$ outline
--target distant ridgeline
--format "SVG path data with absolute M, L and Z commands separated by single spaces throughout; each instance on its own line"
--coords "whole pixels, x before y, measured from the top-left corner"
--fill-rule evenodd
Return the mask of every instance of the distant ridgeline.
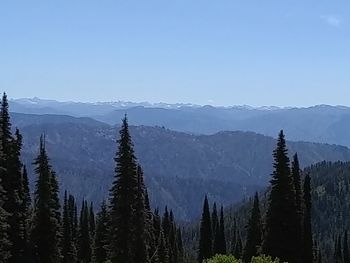
M 63 205 L 59 199 L 59 186 L 55 172 L 50 162 L 45 143 L 45 135 L 40 136 L 40 144 L 37 155 L 33 162 L 36 179 L 33 201 L 30 192 L 26 167 L 22 165 L 20 158 L 22 143 L 22 137 L 18 129 L 12 134 L 6 93 L 1 100 L 0 126 L 0 263 L 78 263 L 102 262 L 123 263 L 141 263 L 151 262 L 180 263 L 184 261 L 181 231 L 176 225 L 173 213 L 166 208 L 163 217 L 159 215 L 158 208 L 152 213 L 149 202 L 147 190 L 144 184 L 142 169 L 135 156 L 126 117 L 123 120 L 117 151 L 115 158 L 116 163 L 114 180 L 110 190 L 108 202 L 103 201 L 95 219 L 93 204 L 83 200 L 82 205 L 77 204 L 73 195 L 65 191 Z

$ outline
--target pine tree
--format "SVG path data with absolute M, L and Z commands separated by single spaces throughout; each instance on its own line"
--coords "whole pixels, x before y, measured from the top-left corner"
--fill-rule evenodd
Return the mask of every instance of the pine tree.
M 9 111 L 9 106 L 6 93 L 4 93 L 2 98 L 0 115 L 1 141 L 4 157 L 0 165 L 5 169 L 2 175 L 3 189 L 5 193 L 4 203 L 3 207 L 8 214 L 7 221 L 9 226 L 7 235 L 11 243 L 10 250 L 10 254 L 9 263 L 16 263 L 24 260 L 26 244 L 25 235 L 25 227 L 24 223 L 27 215 L 22 210 L 22 188 L 21 190 L 22 182 L 21 183 L 22 175 L 22 164 L 20 160 L 20 155 L 22 144 L 22 137 L 17 128 L 15 132 L 15 136 L 12 135 Z
M 118 141 L 119 147 L 115 159 L 116 162 L 115 177 L 112 188 L 110 192 L 111 229 L 111 243 L 110 250 L 112 263 L 134 263 L 135 247 L 135 213 L 138 195 L 138 186 L 137 165 L 136 156 L 135 158 L 133 147 L 126 117 L 125 116 L 120 132 L 120 138 Z
M 259 200 L 258 193 L 256 193 L 254 199 L 253 207 L 251 213 L 247 228 L 247 239 L 244 250 L 243 257 L 243 261 L 246 262 L 250 262 L 252 257 L 258 256 L 262 242 L 262 223 L 259 205 Z
M 212 255 L 212 225 L 210 215 L 209 205 L 208 200 L 206 195 L 205 197 L 202 215 L 200 230 L 199 248 L 198 255 L 198 262 L 201 263 L 205 259 L 209 259 Z
M 271 189 L 266 219 L 266 234 L 264 242 L 264 253 L 281 259 L 290 263 L 299 263 L 301 260 L 301 251 L 297 249 L 296 244 L 300 238 L 296 232 L 299 223 L 296 209 L 295 192 L 293 179 L 290 173 L 289 160 L 283 131 L 281 131 L 278 140 L 277 147 L 274 151 L 274 170 L 271 181 Z
M 350 263 L 349 244 L 348 246 L 348 234 L 347 229 L 344 234 L 343 243 L 343 259 L 344 263 Z
M 95 262 L 98 263 L 104 263 L 108 258 L 109 250 L 108 252 L 109 238 L 109 219 L 106 202 L 104 201 L 103 200 L 99 213 L 97 214 L 96 227 L 96 231 L 94 245 L 94 250 Z
M 96 228 L 95 223 L 96 225 L 95 219 L 95 215 L 93 207 L 93 203 L 91 201 L 89 209 L 89 229 L 91 238 L 93 238 L 95 234 L 95 226 Z
M 299 160 L 296 152 L 293 157 L 293 159 L 291 169 L 291 173 L 293 181 L 295 192 L 296 217 L 296 222 L 294 231 L 295 231 L 297 239 L 297 241 L 295 245 L 297 251 L 303 251 L 304 247 L 303 246 L 303 205 L 302 199 L 303 199 L 301 187 L 301 172 L 299 164 Z M 302 252 L 301 255 L 303 254 Z
M 58 194 L 56 185 L 53 185 L 53 179 L 55 175 L 52 170 L 46 151 L 43 136 L 40 137 L 40 149 L 38 157 L 35 159 L 34 164 L 36 166 L 35 171 L 37 177 L 35 195 L 34 218 L 33 223 L 33 227 L 31 235 L 31 245 L 33 246 L 36 263 L 57 263 L 60 257 L 59 250 L 59 223 L 56 216 L 59 214 L 55 198 Z
M 160 245 L 161 237 L 162 228 L 161 224 L 161 220 L 158 209 L 155 209 L 152 219 L 152 233 L 153 241 L 151 246 L 149 256 L 150 254 L 150 261 L 153 263 L 158 263 L 159 261 L 159 252 L 161 244 Z
M 77 253 L 75 245 L 73 240 L 72 233 L 72 221 L 73 219 L 69 210 L 69 206 L 67 194 L 67 191 L 65 191 L 64 197 L 63 216 L 62 220 L 63 224 L 63 228 L 62 247 L 62 263 L 73 263 L 77 262 Z
M 161 232 L 159 238 L 159 247 L 158 258 L 160 263 L 169 263 L 169 254 L 168 249 L 164 236 L 163 232 Z
M 311 203 L 311 179 L 309 174 L 306 174 L 304 181 L 303 191 L 304 193 L 304 206 L 303 227 L 303 263 L 312 263 L 313 261 L 313 241 L 312 236 L 311 215 L 311 208 L 312 204 Z
M 213 255 L 220 254 L 220 229 L 216 203 L 214 201 L 212 215 L 211 219 L 212 225 L 213 243 Z
M 23 166 L 22 176 L 21 181 L 21 186 L 22 192 L 21 190 L 22 196 L 21 198 L 22 202 L 22 211 L 23 215 L 22 219 L 23 221 L 22 225 L 24 226 L 24 239 L 26 243 L 26 250 L 25 255 L 28 256 L 28 245 L 30 233 L 30 223 L 32 210 L 31 205 L 31 198 L 29 186 L 29 181 L 26 166 Z
M 237 241 L 237 222 L 235 217 L 233 220 L 234 221 L 232 231 L 231 247 L 230 249 L 231 254 L 234 254 L 235 248 Z
M 181 229 L 179 228 L 178 227 L 177 234 L 177 239 L 178 255 L 178 263 L 182 263 L 184 259 L 184 249 L 183 245 Z
M 148 257 L 148 244 L 146 243 L 148 239 L 147 237 L 148 233 L 148 229 L 147 222 L 148 224 L 147 215 L 148 215 L 145 206 L 145 187 L 143 177 L 143 172 L 141 166 L 138 166 L 137 172 L 138 186 L 137 196 L 135 210 L 135 219 L 134 223 L 135 229 L 135 243 L 134 262 L 148 262 L 149 258 Z
M 225 228 L 224 215 L 223 206 L 221 206 L 220 212 L 220 216 L 219 231 L 220 235 L 219 241 L 220 239 L 219 246 L 219 254 L 226 254 L 226 245 Z
M 237 234 L 237 239 L 234 252 L 233 255 L 234 255 L 236 259 L 241 259 L 242 257 L 242 252 L 243 248 L 241 236 L 239 232 Z
M 2 187 L 2 183 L 0 178 L 0 263 L 7 263 L 10 256 L 10 242 L 8 238 L 8 229 L 9 227 L 7 223 L 7 216 L 8 216 L 7 212 L 3 209 L 4 199 L 5 196 Z M 0 173 L 4 171 L 0 168 Z
M 83 200 L 80 215 L 79 224 L 78 245 L 78 256 L 79 262 L 83 263 L 87 263 L 91 262 L 92 255 L 91 242 L 89 227 L 89 210 L 88 206 L 87 201 Z

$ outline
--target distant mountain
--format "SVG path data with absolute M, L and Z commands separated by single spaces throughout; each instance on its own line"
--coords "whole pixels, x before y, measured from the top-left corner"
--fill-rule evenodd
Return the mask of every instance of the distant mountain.
M 217 107 L 186 104 L 167 104 L 161 103 L 157 104 L 124 102 L 87 103 L 67 102 L 60 102 L 49 100 L 42 100 L 36 98 L 32 99 L 11 100 L 11 110 L 18 113 L 52 114 L 69 115 L 79 117 L 90 117 L 102 122 L 112 125 L 118 124 L 126 112 L 132 125 L 159 126 L 178 131 L 194 134 L 214 134 L 221 131 L 250 131 L 269 136 L 275 137 L 276 131 L 283 128 L 291 140 L 317 142 L 344 145 L 350 147 L 350 107 L 321 105 L 307 108 L 290 108 L 264 107 L 256 108 L 248 106 Z
M 168 205 L 174 209 L 177 217 L 186 220 L 199 216 L 201 202 L 204 194 L 208 194 L 211 199 L 226 205 L 239 200 L 267 184 L 272 168 L 272 152 L 276 143 L 273 138 L 250 132 L 222 132 L 212 135 L 192 135 L 157 127 L 136 126 L 131 128 L 132 137 L 135 145 L 136 154 L 145 171 L 146 182 L 150 189 L 151 202 L 160 206 Z M 32 171 L 31 163 L 38 150 L 38 144 L 40 133 L 46 133 L 47 148 L 54 167 L 58 174 L 62 190 L 66 189 L 77 194 L 79 198 L 83 197 L 98 202 L 108 194 L 113 175 L 114 165 L 113 159 L 116 149 L 117 128 L 89 118 L 78 118 L 56 115 L 36 115 L 11 113 L 13 126 L 18 126 L 24 136 L 23 158 L 30 171 Z M 339 160 L 350 160 L 350 151 L 347 147 L 331 145 L 301 142 L 289 142 L 290 153 L 298 151 L 303 167 L 324 160 L 334 161 Z M 31 173 L 31 184 L 34 179 Z

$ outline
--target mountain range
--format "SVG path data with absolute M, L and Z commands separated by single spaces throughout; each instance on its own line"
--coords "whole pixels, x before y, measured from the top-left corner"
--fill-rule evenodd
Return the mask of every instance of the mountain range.
M 31 99 L 19 99 L 10 101 L 11 111 L 21 113 L 68 115 L 76 117 L 88 117 L 112 125 L 119 124 L 122 117 L 127 113 L 131 125 L 159 126 L 173 130 L 193 134 L 203 134 L 210 135 L 222 131 L 250 131 L 269 136 L 275 137 L 279 129 L 284 129 L 290 140 L 336 144 L 350 147 L 350 108 L 343 106 L 318 105 L 313 107 L 299 108 L 260 107 L 256 108 L 248 106 L 216 107 L 187 104 L 169 104 L 163 103 L 153 104 L 146 102 L 141 103 L 125 102 L 100 102 L 96 103 L 62 102 L 35 98 Z

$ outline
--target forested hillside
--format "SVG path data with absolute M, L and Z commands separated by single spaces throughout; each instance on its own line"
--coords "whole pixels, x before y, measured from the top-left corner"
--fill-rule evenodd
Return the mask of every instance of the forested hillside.
M 239 201 L 253 194 L 255 190 L 265 188 L 271 172 L 272 152 L 276 141 L 272 138 L 249 132 L 222 132 L 212 135 L 195 136 L 157 127 L 131 126 L 131 133 L 135 142 L 135 150 L 144 169 L 146 182 L 150 190 L 151 203 L 163 207 L 169 204 L 180 219 L 187 220 L 198 217 L 201 211 L 197 204 L 201 202 L 203 196 L 207 193 L 211 199 L 226 205 Z M 78 199 L 86 198 L 99 202 L 104 198 L 112 179 L 113 163 L 111 156 L 114 152 L 116 129 L 106 124 L 87 118 L 78 118 L 67 116 L 18 114 L 12 113 L 13 127 L 19 127 L 23 136 L 23 145 L 22 154 L 24 163 L 29 167 L 38 150 L 38 136 L 42 133 L 46 133 L 46 146 L 58 175 L 61 187 L 73 191 Z M 299 153 L 301 165 L 305 166 L 324 160 L 350 160 L 350 151 L 347 147 L 301 142 L 288 142 L 291 151 Z M 27 169 L 32 183 L 34 178 L 32 169 Z

